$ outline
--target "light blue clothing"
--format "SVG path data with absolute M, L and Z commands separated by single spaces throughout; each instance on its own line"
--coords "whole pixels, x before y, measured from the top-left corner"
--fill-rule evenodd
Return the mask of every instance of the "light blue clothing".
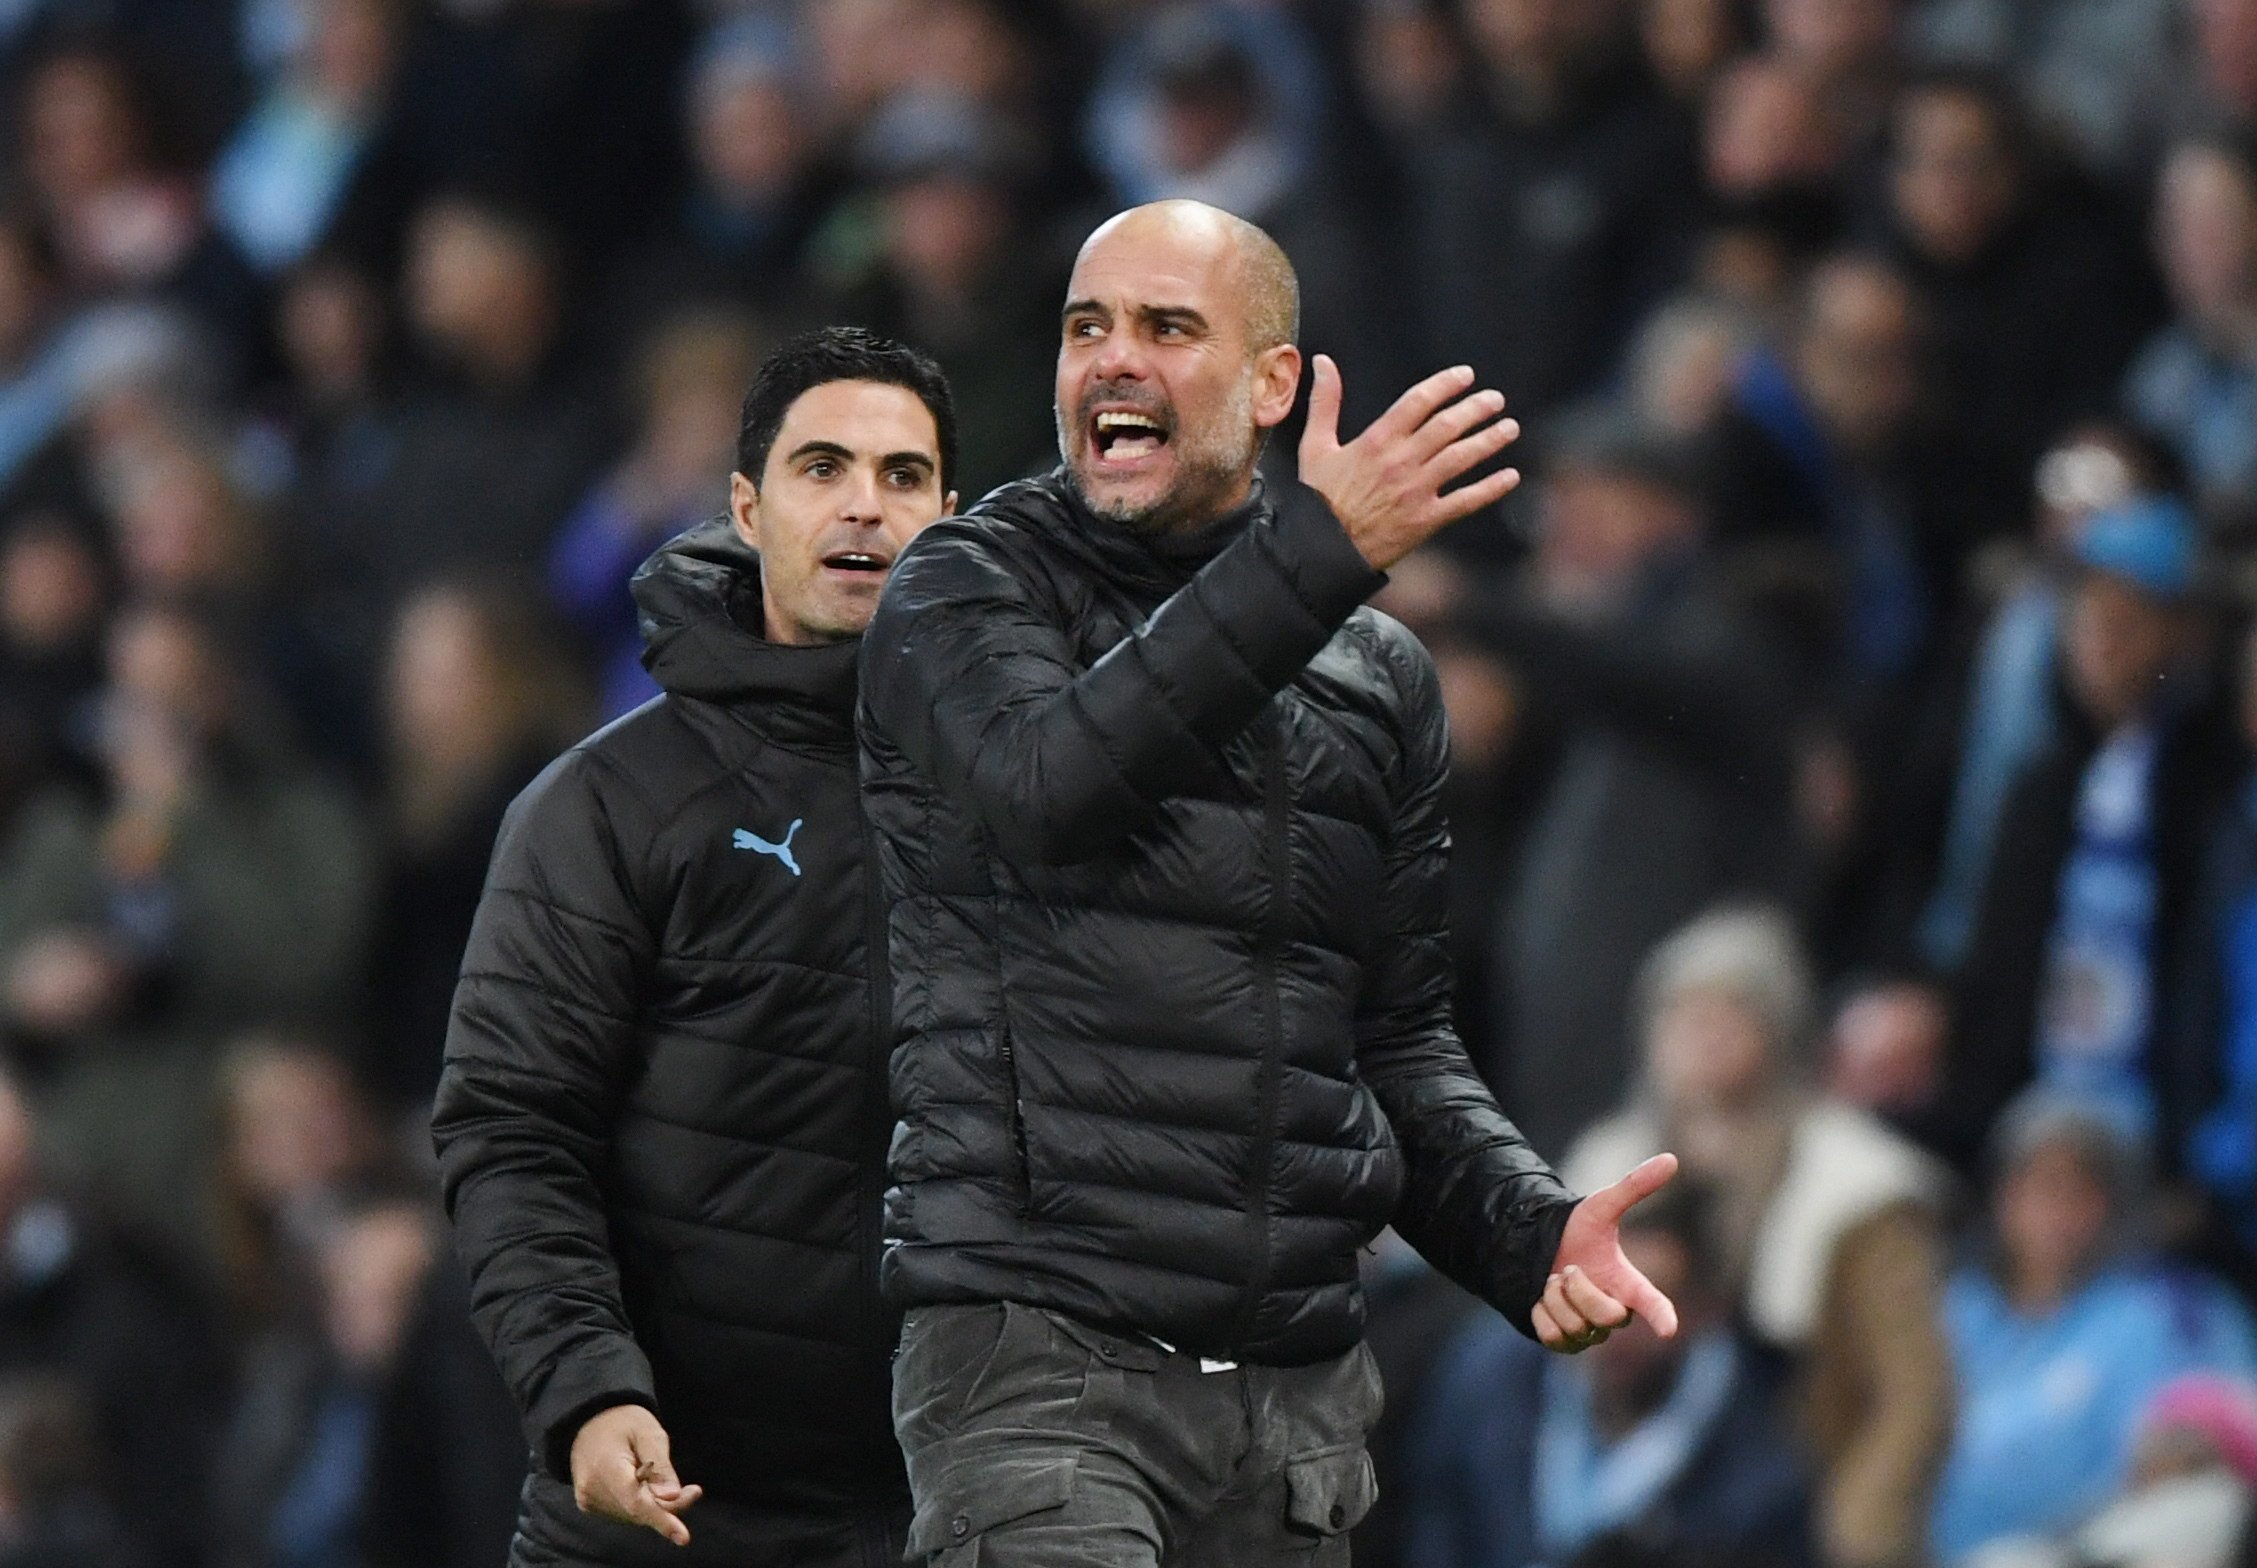
M 1953 1563 L 1988 1541 L 2019 1533 L 2051 1535 L 2071 1527 L 2111 1498 L 2126 1478 L 2139 1414 L 2159 1388 L 2187 1371 L 2218 1370 L 2246 1375 L 2257 1368 L 2257 1335 L 2245 1309 L 2215 1282 L 2201 1275 L 2126 1265 L 2102 1273 L 2046 1318 L 2018 1314 L 1987 1271 L 1964 1268 L 1946 1286 L 1944 1318 L 1958 1384 L 1958 1421 L 1933 1504 L 1933 1547 L 1938 1561 Z
M 1937 885 L 1924 909 L 1917 934 L 1924 958 L 1943 972 L 1954 972 L 1965 957 L 2008 795 L 2023 766 L 2046 747 L 2054 734 L 2052 683 L 2061 619 L 2061 591 L 2054 581 L 2039 578 L 2017 588 L 1999 607 L 1978 650 Z
M 2187 327 L 2171 327 L 2151 340 L 2132 365 L 2124 395 L 2131 415 L 2169 442 L 2187 467 L 2198 495 L 2207 503 L 2257 504 L 2257 359 L 2228 359 L 2205 348 Z
M 259 272 L 272 276 L 299 261 L 323 236 L 371 139 L 367 124 L 339 115 L 319 102 L 284 87 L 269 93 L 252 111 L 219 156 L 212 175 L 209 202 L 215 220 Z
M 2036 1074 L 2041 1084 L 2108 1106 L 2125 1132 L 2142 1138 L 2154 1130 L 2157 1103 L 2147 1070 L 2156 989 L 2152 972 L 2161 882 L 2155 847 L 2154 790 L 2161 730 L 2151 722 L 2136 722 L 2111 735 L 2086 766 L 2076 807 L 2073 843 L 2060 871 L 2057 910 L 2049 940 L 2035 1036 Z
M 1631 1527 L 1657 1505 L 1690 1468 L 1697 1451 L 1717 1423 L 1738 1382 L 1738 1352 L 1728 1334 L 1710 1332 L 1688 1348 L 1675 1386 L 1662 1405 L 1619 1441 L 1608 1442 L 1595 1426 L 1591 1378 L 1563 1359 L 1546 1367 L 1546 1403 L 1538 1420 L 1532 1492 L 1538 1545 L 1552 1560 L 1567 1561 L 1601 1536 Z

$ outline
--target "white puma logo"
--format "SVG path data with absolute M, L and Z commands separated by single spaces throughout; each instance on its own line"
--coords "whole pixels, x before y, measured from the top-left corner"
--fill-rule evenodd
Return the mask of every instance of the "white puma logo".
M 791 849 L 792 840 L 803 824 L 803 819 L 793 819 L 780 842 L 771 842 L 741 828 L 734 831 L 733 837 L 734 847 L 774 857 L 781 861 L 795 877 L 802 875 L 802 870 Z

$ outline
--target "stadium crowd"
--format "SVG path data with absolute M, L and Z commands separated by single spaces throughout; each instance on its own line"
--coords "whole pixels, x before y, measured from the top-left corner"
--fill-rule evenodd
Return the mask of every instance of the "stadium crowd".
M 525 1454 L 434 1217 L 427 1120 L 456 970 L 502 808 L 557 749 L 649 696 L 626 579 L 657 544 L 721 508 L 744 384 L 764 348 L 801 324 L 855 321 L 928 349 L 956 387 L 966 497 L 1055 461 L 1049 375 L 1070 248 L 1104 212 L 1164 195 L 1195 195 L 1267 226 L 1301 270 L 1305 343 L 1343 366 L 1352 428 L 1419 373 L 1469 361 L 1525 423 L 1523 491 L 1401 566 L 1380 599 L 1433 649 L 1452 721 L 1461 1023 L 1476 1060 L 1537 1147 L 1589 1185 L 1669 1146 L 1687 1177 L 1634 1217 L 1637 1258 L 1684 1309 L 1678 1340 L 1633 1331 L 1572 1364 L 1544 1357 L 1405 1253 L 1371 1258 L 1372 1333 L 1392 1391 L 1360 1561 L 1389 1568 L 1659 1565 L 2257 1564 L 2257 0 L 6 0 L 0 36 L 0 1567 L 494 1568 L 503 1558 Z

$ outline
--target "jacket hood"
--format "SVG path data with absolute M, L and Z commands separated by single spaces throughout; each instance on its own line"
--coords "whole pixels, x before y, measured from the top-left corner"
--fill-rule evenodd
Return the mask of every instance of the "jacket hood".
M 851 739 L 858 640 L 812 647 L 774 644 L 763 636 L 759 555 L 740 539 L 725 514 L 697 525 L 665 543 L 644 562 L 631 580 L 646 668 L 670 695 L 733 706 L 758 705 L 764 729 L 772 718 L 794 728 L 813 728 L 812 738 Z

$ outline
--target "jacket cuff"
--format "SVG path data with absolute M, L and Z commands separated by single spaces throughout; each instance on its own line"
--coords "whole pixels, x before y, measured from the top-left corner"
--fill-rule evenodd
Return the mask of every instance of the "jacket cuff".
M 1368 597 L 1387 582 L 1387 575 L 1368 563 L 1324 499 L 1304 484 L 1281 484 L 1270 527 L 1271 553 L 1291 591 L 1319 622 L 1337 627 Z
M 601 1411 L 621 1405 L 640 1405 L 657 1413 L 654 1379 L 646 1356 L 632 1340 L 617 1335 L 574 1355 L 553 1374 L 545 1390 L 528 1415 L 528 1431 L 537 1463 L 554 1479 L 571 1484 L 571 1449 L 582 1425 Z
M 1534 1338 L 1532 1310 L 1540 1300 L 1556 1260 L 1563 1233 L 1579 1200 L 1571 1195 L 1525 1205 L 1507 1226 L 1495 1276 L 1497 1287 L 1490 1301 L 1523 1334 Z

